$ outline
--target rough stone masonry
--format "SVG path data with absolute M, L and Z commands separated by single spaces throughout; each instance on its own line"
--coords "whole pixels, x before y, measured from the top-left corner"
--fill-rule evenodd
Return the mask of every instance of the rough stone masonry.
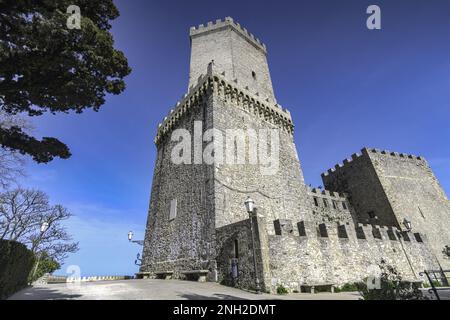
M 290 113 L 276 102 L 267 61 L 267 48 L 262 42 L 230 18 L 226 18 L 190 29 L 191 61 L 188 91 L 160 124 L 154 141 L 158 150 L 154 172 L 142 264 L 139 275 L 149 277 L 169 277 L 214 281 L 243 288 L 254 289 L 256 275 L 263 290 L 273 292 L 280 285 L 299 292 L 304 286 L 337 285 L 363 280 L 383 260 L 396 267 L 406 279 L 420 281 L 419 272 L 428 269 L 450 268 L 450 262 L 443 252 L 445 245 L 450 245 L 450 202 L 423 157 L 366 148 L 322 176 L 326 190 L 312 189 L 305 185 L 301 166 L 293 139 L 293 125 Z M 177 142 L 170 137 L 175 129 L 185 129 L 193 135 L 199 121 L 204 132 L 210 128 L 222 133 L 231 128 L 244 130 L 277 129 L 279 133 L 279 170 L 273 175 L 262 175 L 258 164 L 174 164 L 170 156 Z M 249 195 L 256 202 L 257 212 L 249 216 L 243 204 Z M 412 222 L 412 230 L 405 229 L 404 218 Z

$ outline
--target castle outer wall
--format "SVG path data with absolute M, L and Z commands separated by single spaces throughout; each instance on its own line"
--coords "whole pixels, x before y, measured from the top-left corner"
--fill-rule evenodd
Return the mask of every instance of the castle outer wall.
M 325 187 L 330 190 L 347 193 L 350 201 L 358 214 L 358 222 L 365 223 L 375 223 L 390 226 L 394 226 L 405 229 L 402 222 L 406 219 L 410 221 L 414 232 L 426 234 L 434 255 L 444 269 L 450 269 L 450 261 L 443 253 L 444 247 L 450 243 L 450 204 L 448 199 L 426 160 L 422 157 L 381 150 L 364 148 L 361 155 L 357 154 L 353 155 L 352 160 L 346 160 L 343 165 L 339 165 L 322 176 Z

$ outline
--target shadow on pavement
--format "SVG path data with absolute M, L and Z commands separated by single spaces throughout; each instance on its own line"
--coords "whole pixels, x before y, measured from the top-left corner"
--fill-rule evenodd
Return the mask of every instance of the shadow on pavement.
M 193 294 L 181 294 L 180 297 L 190 300 L 249 300 L 244 298 L 230 295 L 226 294 L 214 294 L 211 296 L 207 296 L 191 293 Z
M 68 300 L 77 299 L 83 296 L 79 294 L 71 294 L 61 293 L 60 291 L 56 290 L 46 287 L 34 287 L 33 290 L 29 290 L 25 289 L 11 296 L 8 300 Z

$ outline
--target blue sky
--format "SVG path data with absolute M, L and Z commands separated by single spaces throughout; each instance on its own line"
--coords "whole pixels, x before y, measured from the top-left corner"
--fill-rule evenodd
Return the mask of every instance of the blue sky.
M 81 115 L 51 115 L 33 119 L 37 135 L 58 137 L 70 146 L 73 156 L 68 160 L 58 160 L 46 165 L 29 164 L 28 177 L 23 181 L 24 186 L 42 189 L 50 195 L 52 202 L 65 205 L 77 216 L 67 223 L 70 231 L 80 243 L 80 251 L 70 257 L 59 273 L 63 275 L 68 264 L 80 265 L 83 275 L 132 274 L 138 270 L 132 262 L 141 248 L 126 241 L 127 231 L 134 230 L 137 238 L 143 238 L 147 214 L 155 154 L 153 139 L 158 124 L 187 90 L 190 48 L 188 35 L 189 27 L 230 16 L 267 44 L 273 85 L 278 102 L 290 110 L 296 125 L 295 139 L 307 183 L 321 185 L 320 174 L 365 146 L 426 156 L 446 192 L 450 194 L 450 20 L 448 16 L 450 1 L 366 1 L 362 0 L 330 1 L 319 0 L 301 1 L 180 1 L 116 0 L 121 16 L 112 25 L 117 48 L 125 52 L 134 71 L 126 80 L 128 89 L 121 96 L 110 96 L 99 113 L 88 111 Z M 370 31 L 366 28 L 366 7 L 377 3 L 382 9 L 382 30 Z

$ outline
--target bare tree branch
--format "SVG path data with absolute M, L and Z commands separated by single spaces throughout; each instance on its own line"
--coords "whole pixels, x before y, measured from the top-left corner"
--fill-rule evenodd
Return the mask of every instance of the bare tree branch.
M 72 215 L 67 209 L 60 205 L 50 206 L 47 195 L 41 191 L 22 189 L 19 188 L 14 190 L 0 193 L 0 239 L 5 239 L 17 241 L 26 245 L 36 254 L 45 252 L 50 257 L 61 263 L 67 256 L 67 254 L 78 251 L 78 243 L 74 242 L 72 238 L 68 233 L 62 222 L 70 218 Z M 43 222 L 49 223 L 46 231 L 43 234 L 40 229 Z

